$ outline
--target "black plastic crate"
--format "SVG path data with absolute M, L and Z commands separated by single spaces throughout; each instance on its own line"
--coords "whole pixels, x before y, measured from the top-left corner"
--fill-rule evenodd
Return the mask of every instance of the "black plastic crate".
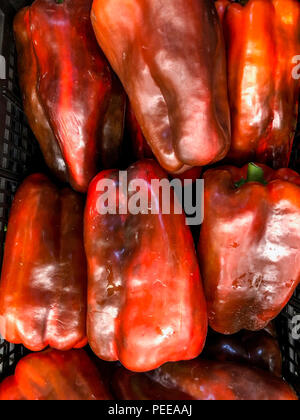
M 48 171 L 45 165 L 36 141 L 27 123 L 22 107 L 17 79 L 17 69 L 15 45 L 12 30 L 12 20 L 15 13 L 12 3 L 16 10 L 25 5 L 33 2 L 29 0 L 1 0 L 0 11 L 0 54 L 6 58 L 6 80 L 0 80 L 0 259 L 1 263 L 10 206 L 17 187 L 25 176 L 38 170 Z M 291 300 L 276 321 L 279 338 L 283 356 L 283 367 L 284 377 L 293 385 L 300 395 L 300 340 L 293 340 L 292 333 L 294 316 L 300 315 L 300 286 Z M 18 360 L 28 351 L 21 346 L 16 346 L 6 342 L 0 338 L 0 381 L 7 376 L 12 373 Z M 291 167 L 299 172 L 300 168 L 300 117 L 291 162 Z M 4 27 L 3 36 L 1 36 L 1 24 L 4 18 Z
M 0 79 L 0 261 L 2 262 L 4 243 L 10 207 L 17 187 L 26 175 L 41 168 L 43 164 L 43 159 L 40 153 L 38 145 L 27 123 L 26 118 L 22 110 L 22 102 L 17 80 L 17 61 L 15 46 L 12 29 L 12 21 L 15 11 L 8 0 L 1 0 L 0 9 L 0 54 L 5 58 L 6 66 L 6 79 Z M 22 346 L 18 346 L 5 342 L 0 336 L 0 380 L 10 374 L 13 370 L 16 363 L 25 352 L 25 350 Z M 24 6 L 24 1 L 17 0 L 13 5 L 20 6 Z

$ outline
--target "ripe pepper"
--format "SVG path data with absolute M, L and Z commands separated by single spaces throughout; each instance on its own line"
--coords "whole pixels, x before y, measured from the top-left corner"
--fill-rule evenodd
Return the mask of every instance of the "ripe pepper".
M 145 371 L 153 369 L 168 361 L 191 359 L 199 355 L 203 348 L 207 331 L 206 305 L 192 237 L 183 214 L 175 214 L 175 210 L 180 212 L 181 207 L 171 190 L 170 214 L 163 214 L 159 193 L 153 185 L 153 180 L 160 181 L 164 179 L 169 186 L 167 175 L 155 161 L 147 160 L 132 165 L 127 171 L 128 183 L 123 182 L 118 171 L 103 171 L 90 183 L 85 213 L 85 247 L 88 264 L 88 312 L 87 323 L 89 343 L 96 355 L 107 361 L 119 361 L 130 370 Z M 130 204 L 135 198 L 137 182 L 145 187 L 140 200 L 148 205 L 149 193 L 152 198 L 152 213 L 130 214 Z M 100 214 L 99 202 L 113 199 L 115 192 L 117 196 L 116 214 Z M 108 178 L 112 184 L 110 192 L 101 192 L 101 183 Z
M 269 371 L 277 376 L 281 377 L 282 373 L 282 357 L 278 341 L 264 330 L 256 332 L 243 331 L 237 334 L 231 336 L 227 336 L 219 334 L 211 334 L 208 339 L 203 354 L 204 359 L 217 360 L 222 362 L 227 361 L 243 363 Z
M 126 97 L 118 79 L 113 74 L 102 52 L 97 44 L 89 18 L 92 0 L 64 0 L 60 3 L 53 0 L 35 0 L 31 6 L 21 10 L 15 19 L 14 29 L 18 53 L 19 74 L 20 84 L 23 95 L 24 109 L 31 127 L 40 145 L 47 164 L 60 179 L 71 184 L 73 188 L 81 192 L 86 192 L 90 181 L 97 173 L 102 164 L 104 168 L 116 166 L 120 156 L 123 131 Z
M 129 372 L 122 368 L 116 373 L 113 382 L 113 388 L 118 398 L 122 400 L 298 400 L 296 394 L 287 383 L 268 372 L 237 363 L 209 361 L 198 359 L 185 362 L 167 363 L 158 369 L 147 374 Z
M 6 240 L 0 287 L 0 332 L 3 338 L 12 343 L 22 344 L 32 351 L 39 351 L 48 346 L 61 350 L 82 347 L 86 344 L 86 291 L 87 285 L 86 262 L 83 243 L 83 211 L 84 203 L 82 197 L 70 189 L 59 190 L 47 177 L 41 174 L 34 174 L 26 179 L 17 191 L 11 210 Z
M 231 166 L 209 170 L 204 174 L 205 190 L 205 213 L 200 235 L 199 254 L 208 308 L 210 325 L 215 331 L 225 334 L 233 334 L 242 329 L 253 330 L 263 329 L 270 321 L 276 317 L 288 302 L 300 280 L 300 176 L 290 169 L 273 170 L 264 165 L 249 164 L 240 169 Z
M 214 4 L 211 0 L 193 0 L 189 1 L 183 0 L 132 0 L 124 2 L 123 0 L 94 0 L 92 8 L 92 23 L 99 43 L 126 90 L 138 122 L 147 141 L 161 166 L 169 172 L 181 172 L 192 166 L 202 166 L 222 159 L 228 151 L 230 144 L 230 119 L 227 88 L 225 52 L 222 31 Z
M 230 162 L 240 165 L 252 160 L 270 165 L 276 169 L 288 166 L 294 138 L 298 114 L 299 80 L 293 77 L 293 70 L 296 65 L 293 58 L 300 53 L 300 3 L 296 0 L 250 0 L 244 5 L 223 0 L 215 2 L 223 24 L 227 50 L 229 96 L 231 112 L 232 130 L 232 146 L 227 158 Z
M 4 380 L 0 386 L 0 400 L 107 400 L 112 399 L 102 380 L 100 373 L 84 350 L 71 350 L 66 352 L 62 352 L 52 349 L 48 349 L 42 352 L 30 354 L 19 361 L 16 368 L 14 376 L 11 376 Z

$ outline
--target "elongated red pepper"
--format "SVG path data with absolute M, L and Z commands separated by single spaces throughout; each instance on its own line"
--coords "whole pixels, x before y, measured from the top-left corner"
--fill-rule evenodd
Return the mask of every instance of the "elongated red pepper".
M 205 211 L 204 222 L 201 229 L 199 245 L 199 254 L 209 313 L 209 324 L 215 331 L 225 334 L 233 334 L 242 329 L 258 330 L 263 328 L 280 313 L 291 297 L 300 280 L 300 176 L 294 171 L 287 169 L 274 171 L 266 166 L 250 164 L 241 169 L 230 166 L 207 171 L 204 176 L 205 184 Z
M 36 174 L 27 178 L 18 190 L 11 210 L 6 240 L 0 287 L 0 332 L 3 338 L 12 343 L 25 345 L 30 350 L 39 351 L 48 346 L 61 350 L 66 350 L 76 347 L 83 347 L 86 343 L 86 291 L 87 285 L 86 262 L 83 243 L 83 200 L 81 196 L 70 189 L 59 190 L 45 175 Z
M 51 349 L 49 349 L 41 353 L 30 354 L 18 362 L 14 376 L 11 376 L 4 380 L 0 387 L 0 400 L 107 400 L 112 399 L 111 395 L 104 385 L 101 375 L 84 350 L 72 350 L 65 352 L 61 352 Z
M 19 72 L 20 83 L 23 94 L 24 108 L 31 127 L 40 144 L 47 164 L 63 181 L 69 181 L 74 189 L 85 192 L 91 179 L 95 176 L 101 166 L 105 168 L 117 165 L 120 156 L 123 131 L 126 97 L 120 83 L 112 73 L 104 56 L 97 44 L 89 18 L 92 0 L 64 0 L 60 3 L 53 0 L 36 0 L 29 8 L 24 9 L 17 15 L 14 26 L 18 52 Z
M 277 376 L 281 377 L 282 373 L 282 357 L 278 341 L 267 332 L 265 331 L 251 332 L 247 331 L 243 331 L 237 334 L 228 336 L 217 334 L 211 334 L 208 339 L 203 353 L 203 357 L 208 359 L 222 361 L 230 361 L 234 362 L 245 363 L 271 372 Z
M 124 2 L 123 0 L 94 0 L 92 10 L 92 23 L 99 43 L 126 90 L 138 122 L 147 141 L 161 166 L 169 172 L 178 172 L 193 166 L 202 166 L 222 159 L 228 151 L 230 144 L 230 119 L 227 92 L 226 67 L 224 43 L 221 29 L 213 2 L 209 0 L 175 0 L 132 0 Z
M 119 171 L 103 171 L 92 182 L 89 188 L 85 214 L 85 246 L 88 264 L 88 317 L 87 322 L 89 343 L 95 353 L 101 358 L 109 361 L 118 360 L 129 369 L 136 371 L 145 371 L 153 369 L 166 362 L 193 358 L 200 354 L 204 345 L 207 331 L 206 305 L 202 288 L 200 274 L 191 234 L 182 214 L 175 214 L 174 208 L 180 211 L 180 205 L 171 191 L 170 214 L 163 214 L 161 200 L 156 189 L 152 184 L 153 179 L 161 182 L 162 178 L 169 185 L 166 173 L 153 160 L 137 162 L 127 170 L 128 185 L 120 185 Z M 134 184 L 141 183 L 145 187 L 141 199 L 148 204 L 150 192 L 156 214 L 132 214 L 127 210 L 134 197 Z M 99 214 L 99 202 L 113 199 L 116 192 L 118 200 L 115 214 Z M 110 192 L 101 192 L 101 183 L 108 179 L 112 183 Z
M 22 93 L 24 110 L 33 132 L 39 141 L 40 147 L 47 165 L 56 175 L 61 181 L 68 181 L 68 170 L 62 155 L 61 150 L 53 132 L 38 96 L 37 82 L 38 78 L 38 69 L 30 33 L 30 26 L 29 9 L 27 6 L 17 14 L 14 20 L 14 31 L 18 56 L 19 82 Z
M 270 165 L 276 169 L 288 166 L 295 133 L 298 112 L 299 82 L 294 74 L 296 65 L 295 58 L 300 52 L 300 3 L 296 0 L 249 0 L 244 7 L 237 3 L 231 3 L 227 0 L 222 0 L 215 2 L 223 24 L 227 47 L 228 77 L 232 125 L 232 145 L 227 159 L 239 166 L 252 160 Z
M 167 363 L 158 369 L 147 374 L 129 372 L 122 368 L 116 372 L 113 383 L 114 389 L 118 398 L 122 400 L 298 400 L 296 394 L 286 382 L 267 372 L 236 363 L 208 361 L 197 359 L 192 361 L 173 363 Z

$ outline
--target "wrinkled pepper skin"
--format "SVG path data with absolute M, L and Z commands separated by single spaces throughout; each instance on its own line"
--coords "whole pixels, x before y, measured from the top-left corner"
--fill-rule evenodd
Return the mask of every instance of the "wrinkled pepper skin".
M 294 138 L 298 113 L 299 81 L 291 75 L 296 65 L 293 59 L 300 52 L 300 3 L 296 0 L 250 0 L 244 5 L 219 0 L 216 4 L 223 24 L 227 48 L 228 76 L 229 94 L 232 128 L 232 146 L 227 158 L 229 162 L 240 166 L 252 160 L 257 162 L 264 163 L 276 169 L 288 166 Z
M 153 400 L 236 400 L 298 400 L 297 396 L 287 383 L 268 372 L 237 363 L 208 361 L 197 359 L 192 361 L 173 363 L 168 363 L 156 370 L 145 374 L 128 372 L 124 369 L 116 374 L 114 381 L 114 390 L 120 400 Z
M 52 349 L 48 349 L 40 353 L 33 353 L 21 359 L 17 365 L 14 376 L 11 376 L 4 380 L 0 386 L 0 400 L 111 400 L 112 398 L 104 384 L 99 371 L 84 350 L 71 350 L 66 352 L 62 352 Z
M 60 190 L 43 174 L 34 174 L 27 178 L 17 191 L 11 210 L 6 240 L 0 287 L 0 332 L 3 338 L 12 343 L 22 344 L 32 351 L 40 351 L 48 346 L 61 350 L 83 347 L 86 343 L 86 312 L 87 272 L 83 241 L 83 218 L 84 204 L 82 196 L 69 189 Z
M 232 362 L 245 363 L 261 369 L 269 371 L 277 376 L 281 377 L 282 373 L 282 357 L 279 345 L 277 340 L 265 331 L 253 332 L 244 331 L 231 336 L 227 336 L 219 334 L 212 334 L 207 340 L 203 354 L 203 358 L 213 360 L 217 360 L 222 362 L 227 361 Z
M 31 127 L 40 145 L 47 164 L 60 179 L 71 184 L 74 189 L 86 193 L 90 181 L 101 167 L 108 168 L 116 165 L 120 156 L 126 104 L 126 96 L 120 83 L 112 72 L 106 59 L 97 44 L 89 18 L 92 0 L 65 0 L 59 4 L 53 0 L 35 0 L 31 6 L 20 11 L 15 18 L 14 29 L 18 53 L 19 80 L 23 96 L 24 109 Z
M 92 23 L 99 43 L 110 63 L 120 79 L 128 95 L 138 122 L 147 141 L 160 164 L 167 171 L 173 173 L 181 172 L 192 166 L 203 166 L 222 159 L 227 153 L 230 146 L 230 116 L 228 100 L 225 51 L 222 30 L 214 4 L 211 0 L 176 0 L 167 0 L 163 2 L 159 0 L 94 0 L 91 13 Z
M 204 175 L 205 188 L 204 201 L 205 213 L 200 235 L 199 250 L 200 262 L 208 308 L 209 322 L 212 329 L 223 334 L 233 334 L 243 329 L 254 331 L 262 329 L 277 316 L 288 302 L 300 280 L 300 176 L 294 171 L 287 169 L 275 171 L 264 165 L 256 165 L 256 168 L 261 168 L 264 178 L 263 182 L 247 182 L 239 186 L 240 181 L 247 178 L 247 166 L 240 169 L 232 166 L 209 170 Z
M 132 156 L 137 160 L 150 159 L 148 158 L 154 159 L 155 157 L 152 152 L 144 136 L 140 126 L 137 120 L 129 102 L 126 108 L 126 125 L 127 131 L 129 135 L 132 152 Z M 202 171 L 202 167 L 193 167 L 193 168 L 185 170 L 181 173 L 173 174 L 173 177 L 179 179 L 184 182 L 184 180 L 190 180 L 193 182 L 201 177 Z
M 203 292 L 200 274 L 191 234 L 183 214 L 174 214 L 174 206 L 179 209 L 179 204 L 171 191 L 171 214 L 162 214 L 161 201 L 150 184 L 152 180 L 167 179 L 167 174 L 152 159 L 134 163 L 127 171 L 129 184 L 140 179 L 154 197 L 156 214 L 119 215 L 119 205 L 116 214 L 101 215 L 97 209 L 97 204 L 103 193 L 97 190 L 99 183 L 106 178 L 111 179 L 120 198 L 118 203 L 126 206 L 133 196 L 133 192 L 128 191 L 128 202 L 120 186 L 118 171 L 102 171 L 90 184 L 85 212 L 84 228 L 85 232 L 85 247 L 88 264 L 88 308 L 87 327 L 89 344 L 99 358 L 109 361 L 119 360 L 126 368 L 135 371 L 147 371 L 155 368 L 168 361 L 186 360 L 197 357 L 203 349 L 207 332 L 207 321 L 206 304 Z

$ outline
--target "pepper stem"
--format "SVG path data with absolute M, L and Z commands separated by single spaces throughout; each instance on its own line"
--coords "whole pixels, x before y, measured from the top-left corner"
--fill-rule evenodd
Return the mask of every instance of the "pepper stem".
M 235 187 L 238 188 L 245 184 L 249 182 L 257 182 L 266 185 L 267 183 L 264 177 L 264 172 L 262 168 L 253 163 L 249 163 L 248 166 L 247 179 L 242 178 L 240 181 L 235 184 Z
M 259 182 L 263 184 L 267 183 L 266 182 L 264 178 L 264 173 L 263 169 L 253 163 L 249 163 L 248 166 L 247 181 L 245 182 Z
M 63 4 L 64 0 L 55 0 L 56 2 L 56 4 Z

